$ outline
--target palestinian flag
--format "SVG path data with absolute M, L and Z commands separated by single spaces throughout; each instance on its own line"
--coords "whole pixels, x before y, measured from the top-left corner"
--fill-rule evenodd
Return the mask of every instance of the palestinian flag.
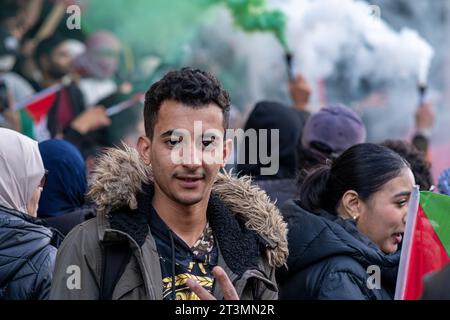
M 23 101 L 16 104 L 15 109 L 19 112 L 23 133 L 31 138 L 40 142 L 51 138 L 47 128 L 47 116 L 49 112 L 54 105 L 60 91 L 64 86 L 61 84 L 57 84 L 35 94 Z
M 399 300 L 413 300 L 420 299 L 423 291 L 423 278 L 432 272 L 439 271 L 450 262 L 450 197 L 448 196 L 430 192 L 419 192 L 416 188 L 411 197 L 405 232 L 397 281 L 397 285 L 395 298 Z
M 27 114 L 31 119 L 35 123 L 39 123 L 45 118 L 55 102 L 59 91 L 64 87 L 58 84 L 50 87 L 33 95 L 25 101 L 18 103 L 15 108 L 17 111 L 21 110 L 25 110 Z

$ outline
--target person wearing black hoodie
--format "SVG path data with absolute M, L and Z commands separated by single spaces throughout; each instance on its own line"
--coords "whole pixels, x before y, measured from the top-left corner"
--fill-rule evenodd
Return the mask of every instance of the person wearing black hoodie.
M 251 176 L 257 185 L 264 190 L 272 201 L 276 202 L 277 206 L 281 206 L 286 201 L 295 197 L 296 191 L 296 184 L 295 180 L 296 172 L 296 146 L 306 119 L 304 116 L 294 109 L 275 102 L 263 101 L 256 104 L 249 117 L 244 128 L 245 132 L 252 129 L 256 130 L 257 138 L 255 142 L 259 148 L 263 142 L 266 146 L 266 152 L 275 148 L 279 148 L 279 168 L 277 173 L 272 175 L 263 175 L 260 170 L 273 164 L 263 164 L 260 155 L 260 148 L 258 151 L 258 158 L 256 163 L 251 163 L 250 151 L 252 147 L 248 141 L 245 141 L 242 150 L 245 154 L 245 163 L 238 163 L 237 172 L 239 176 Z M 272 143 L 271 135 L 274 130 L 279 130 L 279 140 L 278 145 L 272 147 Z M 267 136 L 261 134 L 260 130 L 267 130 Z M 241 156 L 240 162 L 244 162 L 244 157 Z M 267 139 L 267 141 L 261 141 L 261 139 Z M 272 160 L 275 157 L 271 155 Z
M 289 255 L 286 269 L 280 269 L 277 275 L 281 299 L 322 299 L 345 300 L 381 300 L 393 298 L 400 255 L 398 250 L 404 230 L 409 197 L 415 182 L 408 163 L 396 153 L 384 147 L 373 144 L 359 144 L 348 149 L 331 164 L 319 167 L 307 177 L 300 188 L 300 200 L 289 200 L 281 209 L 288 226 L 288 237 Z

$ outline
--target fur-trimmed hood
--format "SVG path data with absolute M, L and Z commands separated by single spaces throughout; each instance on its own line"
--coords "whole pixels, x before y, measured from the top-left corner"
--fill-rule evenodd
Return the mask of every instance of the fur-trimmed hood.
M 212 189 L 212 195 L 219 198 L 224 205 L 234 214 L 245 222 L 247 228 L 254 231 L 267 241 L 270 245 L 266 252 L 269 265 L 273 267 L 279 267 L 285 264 L 288 256 L 287 233 L 287 225 L 283 220 L 281 214 L 274 204 L 269 199 L 265 192 L 251 183 L 251 179 L 247 177 L 238 178 L 228 173 L 219 173 Z M 119 208 L 128 207 L 133 210 L 139 205 L 137 196 L 142 190 L 143 184 L 153 184 L 153 174 L 150 166 L 146 166 L 140 159 L 138 153 L 134 148 L 124 147 L 123 149 L 113 148 L 108 150 L 99 158 L 90 182 L 88 196 L 95 204 L 100 215 L 105 215 Z

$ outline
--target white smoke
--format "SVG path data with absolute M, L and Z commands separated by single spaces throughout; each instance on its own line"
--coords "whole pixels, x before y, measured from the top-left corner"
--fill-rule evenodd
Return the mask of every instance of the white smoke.
M 371 79 L 375 82 L 396 80 L 411 79 L 421 83 L 426 82 L 428 70 L 434 53 L 430 45 L 413 30 L 404 28 L 398 33 L 382 20 L 382 11 L 380 17 L 374 16 L 374 7 L 363 1 L 345 0 L 289 0 L 284 2 L 278 1 L 279 5 L 288 17 L 288 40 L 294 53 L 298 69 L 312 81 L 326 78 L 343 70 L 338 70 L 337 66 L 342 63 L 351 67 L 344 70 L 347 74 L 345 78 L 351 81 L 350 86 L 356 87 L 361 79 Z
M 341 102 L 352 106 L 360 112 L 367 126 L 369 141 L 377 142 L 387 138 L 406 138 L 414 126 L 414 113 L 418 105 L 417 85 L 428 82 L 431 87 L 429 91 L 435 94 L 435 105 L 437 113 L 435 133 L 431 139 L 448 141 L 450 112 L 444 106 L 449 99 L 443 99 L 440 93 L 450 92 L 449 64 L 449 46 L 446 39 L 450 24 L 447 20 L 450 12 L 448 0 L 425 1 L 399 0 L 373 0 L 369 2 L 381 5 L 381 17 L 373 16 L 373 7 L 362 0 L 267 0 L 271 8 L 283 10 L 288 18 L 287 33 L 289 45 L 294 54 L 296 71 L 306 76 L 313 88 L 311 111 L 317 110 L 326 102 Z M 242 110 L 246 111 L 259 100 L 271 99 L 289 103 L 286 68 L 282 48 L 273 35 L 265 33 L 246 34 L 235 27 L 228 11 L 223 8 L 217 8 L 211 15 L 211 19 L 202 27 L 205 32 L 202 40 L 192 45 L 190 54 L 186 54 L 186 64 L 198 62 L 199 58 L 216 73 L 228 73 L 234 87 L 230 88 L 233 102 Z M 368 100 L 368 108 L 358 109 L 358 99 Z M 326 82 L 324 91 L 317 83 L 328 78 L 335 80 Z M 366 88 L 360 84 L 368 80 L 375 85 Z M 423 36 L 438 49 L 435 56 L 433 49 Z M 371 91 L 382 91 L 381 95 L 370 96 Z M 320 99 L 325 90 L 329 101 Z M 427 79 L 431 61 L 433 71 Z M 371 109 L 370 104 L 379 106 Z M 345 81 L 345 91 L 341 86 Z
M 336 102 L 348 104 L 359 110 L 367 125 L 369 141 L 377 141 L 387 138 L 403 138 L 413 125 L 413 115 L 418 102 L 417 91 L 417 84 L 427 78 L 427 74 L 434 49 L 415 31 L 407 28 L 396 31 L 383 20 L 383 11 L 380 18 L 372 15 L 374 10 L 367 2 L 354 0 L 269 0 L 270 7 L 284 11 L 288 17 L 287 33 L 289 45 L 294 54 L 296 71 L 306 76 L 313 88 L 311 110 L 316 111 L 325 103 Z M 197 64 L 199 58 L 217 74 L 227 74 L 231 76 L 234 87 L 230 88 L 233 103 L 245 111 L 258 100 L 269 99 L 290 103 L 287 87 L 287 73 L 282 48 L 273 35 L 268 33 L 245 33 L 235 26 L 228 11 L 223 8 L 216 8 L 211 14 L 211 20 L 202 26 L 203 35 L 186 56 L 186 64 Z M 383 98 L 377 108 L 359 107 L 359 101 L 368 101 L 369 107 L 377 98 L 365 99 L 373 92 L 381 91 Z M 322 80 L 326 80 L 325 90 L 317 84 Z
M 282 101 L 289 103 L 287 88 L 287 68 L 284 59 L 283 48 L 272 34 L 259 32 L 247 33 L 243 31 L 233 23 L 233 19 L 229 11 L 223 7 L 215 7 L 210 12 L 210 19 L 202 25 L 195 41 L 185 51 L 185 64 L 207 68 L 221 79 L 222 83 L 230 90 L 232 102 L 242 111 L 247 112 L 259 101 L 267 99 Z

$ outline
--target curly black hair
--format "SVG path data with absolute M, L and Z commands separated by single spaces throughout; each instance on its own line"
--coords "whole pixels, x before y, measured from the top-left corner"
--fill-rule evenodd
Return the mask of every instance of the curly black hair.
M 164 101 L 169 100 L 173 100 L 193 108 L 200 108 L 212 103 L 216 104 L 223 112 L 223 119 L 224 129 L 228 128 L 230 105 L 229 95 L 222 87 L 220 83 L 214 76 L 209 73 L 199 69 L 189 68 L 183 68 L 179 70 L 169 72 L 160 80 L 152 85 L 146 93 L 144 111 L 144 121 L 146 134 L 149 138 L 153 138 L 153 133 L 159 110 Z
M 34 53 L 34 58 L 39 67 L 41 67 L 41 60 L 40 62 L 41 57 L 46 56 L 51 56 L 52 53 L 59 45 L 68 40 L 67 38 L 62 35 L 58 33 L 56 33 L 44 39 L 40 42 L 39 43 Z
M 400 140 L 385 140 L 380 144 L 394 151 L 404 158 L 410 165 L 412 171 L 415 178 L 416 184 L 420 186 L 420 190 L 425 191 L 429 191 L 433 184 L 433 180 L 431 172 L 431 164 L 427 161 L 424 153 L 420 151 L 413 145 L 407 142 Z

